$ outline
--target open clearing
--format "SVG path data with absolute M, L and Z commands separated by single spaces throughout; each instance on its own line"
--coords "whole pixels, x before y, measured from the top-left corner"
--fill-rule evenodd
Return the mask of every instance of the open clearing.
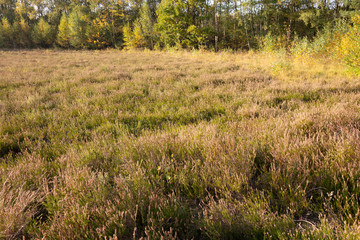
M 360 166 L 360 79 L 346 75 L 346 71 L 335 63 L 300 59 L 286 59 L 282 56 L 267 56 L 259 54 L 246 54 L 182 52 L 56 51 L 1 51 L 0 57 L 0 238 L 95 239 L 110 237 L 124 239 L 144 237 L 150 239 L 208 239 L 319 238 L 323 237 L 344 239 L 359 236 Z

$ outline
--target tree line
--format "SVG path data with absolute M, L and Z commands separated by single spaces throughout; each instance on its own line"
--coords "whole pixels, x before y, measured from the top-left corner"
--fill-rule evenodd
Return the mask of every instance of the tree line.
M 261 47 L 269 38 L 274 39 L 282 46 L 287 46 L 295 39 L 313 39 L 323 31 L 336 28 L 340 22 L 350 24 L 353 16 L 360 12 L 360 1 L 356 0 L 0 0 L 0 48 L 7 48 L 57 47 L 79 49 L 100 49 L 109 47 L 118 48 L 147 48 L 151 49 L 173 47 L 179 48 L 234 49 L 255 49 Z

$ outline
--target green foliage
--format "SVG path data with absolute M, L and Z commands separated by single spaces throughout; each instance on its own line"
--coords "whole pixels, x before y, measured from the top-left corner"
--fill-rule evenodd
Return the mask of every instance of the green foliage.
M 156 28 L 160 35 L 160 39 L 159 40 L 161 45 L 168 47 L 172 47 L 176 46 L 178 47 L 182 47 L 182 43 L 187 35 L 186 31 L 187 29 L 187 21 L 185 13 L 185 4 L 183 1 L 175 0 L 163 0 L 160 4 L 157 10 L 158 21 L 156 25 Z
M 109 47 L 142 48 L 152 49 L 157 48 L 220 49 L 228 51 L 241 50 L 253 50 L 262 49 L 268 51 L 276 51 L 283 49 L 290 51 L 296 41 L 307 39 L 311 43 L 312 51 L 324 56 L 330 53 L 336 45 L 332 38 L 339 33 L 337 27 L 338 22 L 347 22 L 360 11 L 358 1 L 338 0 L 329 1 L 301 0 L 284 1 L 270 0 L 219 1 L 192 0 L 188 1 L 180 0 L 143 0 L 117 1 L 91 0 L 86 3 L 80 0 L 47 2 L 30 0 L 24 2 L 17 0 L 3 0 L 1 11 L 1 17 L 6 18 L 11 26 L 11 37 L 5 33 L 1 35 L 1 47 L 32 47 L 33 43 L 29 33 L 40 20 L 40 16 L 48 22 L 53 28 L 58 30 L 56 36 L 57 45 L 67 48 L 73 47 L 79 49 L 101 49 Z M 36 43 L 37 47 L 48 47 L 54 44 Z
M 202 46 L 206 41 L 206 34 L 208 29 L 199 26 L 198 27 L 193 15 L 188 12 L 189 7 L 193 11 L 200 11 L 203 7 L 203 1 L 194 1 L 187 3 L 182 1 L 172 0 L 166 0 L 162 1 L 157 10 L 158 20 L 157 24 L 155 25 L 156 29 L 159 33 L 159 44 L 163 46 L 170 47 L 174 47 L 181 48 L 185 47 L 190 48 L 198 48 Z
M 70 46 L 70 30 L 68 18 L 64 11 L 61 17 L 59 27 L 58 25 L 57 43 L 61 46 L 65 48 L 71 47 Z
M 140 10 L 140 14 L 139 18 L 135 20 L 132 30 L 129 24 L 123 28 L 124 37 L 124 44 L 127 49 L 136 48 L 146 48 L 153 49 L 156 39 L 156 34 L 154 28 L 154 24 L 152 19 L 148 1 L 144 0 L 142 6 Z
M 186 45 L 187 46 L 191 48 L 198 48 L 202 46 L 205 42 L 205 40 L 206 36 L 204 32 L 196 26 L 194 25 L 190 25 L 187 30 L 187 35 L 188 33 L 187 39 L 183 41 Z
M 144 44 L 144 48 L 145 47 L 153 50 L 156 39 L 156 34 L 154 29 L 154 25 L 150 10 L 149 4 L 148 1 L 144 0 L 142 4 L 142 7 L 140 11 L 139 22 L 140 27 L 141 29 L 141 33 L 143 37 Z
M 72 47 L 77 48 L 84 48 L 89 45 L 88 40 L 88 39 L 86 35 L 86 29 L 90 20 L 89 21 L 89 16 L 85 13 L 84 9 L 79 6 L 78 6 L 74 8 L 70 14 L 68 22 L 69 26 L 70 38 L 70 43 Z
M 12 29 L 13 41 L 14 47 L 20 47 L 19 45 L 19 41 L 21 39 L 17 37 L 19 36 L 21 31 L 20 27 L 19 22 L 15 20 L 12 25 Z
M 100 49 L 109 46 L 111 43 L 111 27 L 104 15 L 99 17 L 93 20 L 88 26 L 86 30 L 86 34 L 88 43 L 91 48 Z
M 268 52 L 281 51 L 287 48 L 287 40 L 285 35 L 281 35 L 277 36 L 272 34 L 273 33 L 269 33 L 262 39 L 261 43 L 261 47 L 263 51 Z
M 5 18 L 4 17 L 0 23 L 0 47 L 7 48 L 13 47 L 17 47 L 28 48 L 32 46 L 31 33 L 31 29 L 29 25 L 25 19 L 21 18 L 19 21 L 15 20 L 12 25 L 6 18 Z
M 130 27 L 129 24 L 123 27 L 123 32 L 124 44 L 126 49 L 130 49 L 133 48 L 133 35 Z
M 360 15 L 355 15 L 352 19 L 352 23 L 354 24 L 350 27 L 348 32 L 340 37 L 340 41 L 336 49 L 337 53 L 337 54 L 340 58 L 344 60 L 345 63 L 355 71 L 355 72 L 360 73 Z
M 21 18 L 19 22 L 19 30 L 18 34 L 19 34 L 17 39 L 18 39 L 19 46 L 20 46 L 24 48 L 29 47 L 32 45 L 31 34 L 31 29 L 27 21 L 23 18 Z
M 35 26 L 32 32 L 32 38 L 35 44 L 40 47 L 47 47 L 51 46 L 54 42 L 55 38 L 54 30 L 51 25 L 42 18 L 40 18 L 40 19 L 36 25 Z
M 13 30 L 12 26 L 6 17 L 1 19 L 0 28 L 0 46 L 5 48 L 9 48 L 14 46 L 13 43 Z
M 144 41 L 144 37 L 141 29 L 141 25 L 138 19 L 134 24 L 133 31 L 129 26 L 129 25 L 124 27 L 123 29 L 124 39 L 124 44 L 126 49 L 139 48 L 145 47 L 144 46 L 145 42 Z
M 3 34 L 2 25 L 0 22 L 0 47 L 2 47 L 2 49 L 5 45 L 5 38 Z

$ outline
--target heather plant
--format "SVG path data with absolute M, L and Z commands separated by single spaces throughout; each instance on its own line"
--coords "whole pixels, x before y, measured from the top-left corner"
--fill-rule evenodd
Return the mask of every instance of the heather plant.
M 287 51 L 268 54 L 254 52 L 250 53 L 192 51 L 188 52 L 130 51 L 76 51 L 35 50 L 31 51 L 1 51 L 0 116 L 0 238 L 99 239 L 300 239 L 357 239 L 359 235 L 359 205 L 360 127 L 358 105 L 359 84 L 357 76 L 349 75 L 344 66 L 323 58 L 315 59 L 310 63 L 293 64 L 293 56 Z M 275 71 L 275 61 L 291 64 Z

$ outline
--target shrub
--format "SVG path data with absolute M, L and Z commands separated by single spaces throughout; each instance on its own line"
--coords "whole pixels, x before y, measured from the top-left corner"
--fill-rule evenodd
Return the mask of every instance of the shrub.
M 286 35 L 282 35 L 276 36 L 271 34 L 273 33 L 269 33 L 261 40 L 260 44 L 259 44 L 263 51 L 268 52 L 272 52 L 277 51 L 282 49 L 286 49 L 288 44 Z

